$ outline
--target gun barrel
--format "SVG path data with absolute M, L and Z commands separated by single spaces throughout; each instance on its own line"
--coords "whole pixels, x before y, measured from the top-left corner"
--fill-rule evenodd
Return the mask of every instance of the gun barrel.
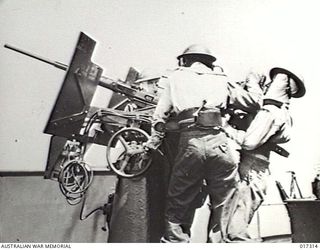
M 10 49 L 14 51 L 25 55 L 41 61 L 54 66 L 62 70 L 66 71 L 68 68 L 69 67 L 65 64 L 55 61 L 50 60 L 46 58 L 36 55 L 20 49 L 16 47 L 12 46 L 8 44 L 5 44 L 4 47 Z
M 156 96 L 152 94 L 141 91 L 138 91 L 123 83 L 118 81 L 115 81 L 107 77 L 102 76 L 98 84 L 102 87 L 106 88 L 118 93 L 123 94 L 131 98 L 138 100 L 138 101 L 150 104 L 156 104 L 158 100 Z M 68 65 L 55 61 L 36 55 L 21 49 L 15 47 L 5 43 L 4 47 L 25 55 L 38 60 L 54 66 L 62 70 L 67 71 L 68 69 Z

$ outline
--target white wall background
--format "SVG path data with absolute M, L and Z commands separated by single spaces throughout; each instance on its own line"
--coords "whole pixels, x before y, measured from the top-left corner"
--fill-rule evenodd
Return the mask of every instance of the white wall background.
M 320 164 L 319 103 L 320 105 L 319 49 L 320 39 L 318 27 L 320 16 L 318 12 L 320 4 L 317 0 L 190 0 L 138 0 L 134 1 L 124 0 L 68 0 L 0 0 L 0 121 L 0 171 L 43 171 L 45 166 L 50 136 L 42 133 L 64 77 L 63 71 L 3 48 L 4 43 L 8 43 L 51 59 L 68 64 L 80 31 L 84 31 L 98 42 L 93 61 L 104 68 L 104 75 L 114 78 L 124 78 L 129 67 L 133 66 L 141 70 L 148 67 L 164 70 L 175 67 L 176 63 L 175 57 L 187 46 L 194 43 L 206 43 L 218 57 L 217 63 L 224 67 L 232 80 L 241 80 L 248 70 L 252 68 L 267 73 L 272 66 L 284 66 L 304 76 L 307 92 L 304 98 L 292 100 L 291 112 L 294 119 L 294 129 L 291 142 L 284 146 L 291 152 L 289 159 L 273 156 L 272 173 L 286 183 L 288 175 L 284 171 L 295 170 L 305 196 L 311 195 L 310 182 L 314 175 L 316 166 Z

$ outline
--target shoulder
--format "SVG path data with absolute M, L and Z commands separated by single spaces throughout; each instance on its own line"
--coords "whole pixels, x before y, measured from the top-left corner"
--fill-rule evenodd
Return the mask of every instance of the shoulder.
M 291 123 L 292 118 L 291 118 L 289 110 L 285 107 L 280 107 L 280 108 L 274 105 L 264 105 L 262 109 L 263 111 L 264 109 L 265 116 L 267 116 L 271 118 L 276 122 L 274 123 L 280 124 L 287 123 L 287 122 Z
M 281 112 L 281 108 L 278 107 L 274 105 L 269 104 L 267 105 L 263 105 L 262 109 L 260 110 L 271 114 L 274 113 L 272 114 L 276 114 L 280 112 Z

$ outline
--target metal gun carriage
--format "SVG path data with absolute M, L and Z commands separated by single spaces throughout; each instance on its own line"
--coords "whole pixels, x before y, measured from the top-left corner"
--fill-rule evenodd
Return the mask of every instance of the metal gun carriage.
M 97 144 L 106 146 L 106 157 L 108 164 L 105 170 L 112 170 L 117 174 L 123 177 L 134 177 L 142 174 L 150 167 L 151 159 L 143 149 L 143 143 L 147 141 L 151 127 L 151 117 L 158 99 L 155 93 L 138 88 L 134 83 L 139 73 L 134 68 L 130 68 L 125 81 L 111 79 L 102 75 L 103 69 L 90 61 L 92 56 L 96 42 L 88 36 L 81 32 L 72 58 L 69 66 L 59 62 L 50 60 L 6 44 L 5 47 L 56 67 L 67 72 L 66 75 L 44 131 L 44 133 L 53 135 L 50 150 L 60 144 L 60 149 L 53 153 L 49 152 L 48 164 L 46 170 L 45 177 L 59 181 L 62 192 L 72 200 L 77 200 L 80 193 L 84 193 L 92 181 L 92 169 L 84 160 L 84 156 L 91 144 Z M 108 107 L 102 108 L 91 106 L 91 102 L 98 85 L 114 92 Z

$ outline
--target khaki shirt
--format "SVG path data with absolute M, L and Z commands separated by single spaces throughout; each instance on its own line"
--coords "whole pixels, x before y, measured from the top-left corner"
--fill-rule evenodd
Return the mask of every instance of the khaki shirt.
M 237 141 L 244 150 L 254 150 L 268 141 L 276 144 L 280 143 L 284 143 L 290 140 L 290 135 L 292 124 L 292 120 L 288 110 L 289 102 L 289 98 L 286 92 L 288 83 L 287 82 L 287 78 L 284 74 L 279 74 L 274 78 L 270 87 L 264 97 L 266 99 L 272 99 L 284 104 L 280 107 L 269 104 L 264 106 L 260 109 L 248 128 L 246 132 L 234 129 L 230 126 L 225 126 L 225 131 L 227 135 Z
M 164 88 L 161 94 L 153 116 L 154 121 L 161 121 L 165 122 L 169 116 L 171 112 L 178 114 L 185 109 L 198 107 L 202 106 L 204 99 L 206 102 L 205 108 L 225 108 L 229 97 L 230 102 L 244 110 L 249 111 L 259 109 L 262 102 L 262 94 L 259 85 L 255 83 L 248 84 L 248 92 L 236 84 L 228 83 L 227 76 L 221 73 L 216 73 L 201 63 L 195 63 L 190 67 L 180 67 L 173 72 L 170 76 L 162 78 L 158 84 Z
M 290 132 L 292 125 L 292 120 L 290 116 L 288 108 L 284 105 L 280 108 L 274 105 L 265 105 L 257 114 L 246 131 L 237 130 L 231 127 L 230 125 L 225 127 L 224 129 L 228 136 L 236 141 L 243 149 L 248 150 L 252 150 L 257 148 L 262 145 L 268 141 L 274 143 L 284 143 L 290 140 Z
M 159 122 L 166 122 L 172 112 L 178 114 L 185 109 L 199 107 L 202 105 L 204 100 L 206 101 L 205 108 L 225 108 L 228 102 L 228 101 L 247 111 L 256 110 L 260 109 L 262 102 L 262 94 L 260 86 L 256 82 L 248 83 L 247 91 L 236 84 L 229 83 L 225 74 L 221 73 L 216 73 L 202 63 L 195 63 L 190 67 L 180 67 L 167 77 L 163 77 L 160 81 L 159 84 L 163 89 L 161 94 L 153 116 L 153 125 Z M 161 140 L 164 136 L 164 132 L 159 132 L 152 129 L 151 137 L 148 144 L 155 148 L 156 148 L 160 145 Z

